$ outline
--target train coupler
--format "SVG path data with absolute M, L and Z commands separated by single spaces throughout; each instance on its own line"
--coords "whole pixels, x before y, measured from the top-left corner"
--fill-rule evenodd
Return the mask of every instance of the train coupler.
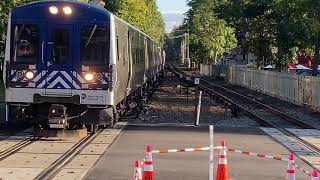
M 53 129 L 64 129 L 68 127 L 68 120 L 66 111 L 67 109 L 64 105 L 54 104 L 50 106 L 49 111 L 48 117 L 49 121 L 49 127 Z

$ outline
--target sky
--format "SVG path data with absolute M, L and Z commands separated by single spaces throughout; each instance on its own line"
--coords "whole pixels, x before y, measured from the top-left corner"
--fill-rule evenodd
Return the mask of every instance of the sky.
M 188 10 L 186 3 L 187 0 L 157 0 L 157 3 L 160 10 L 163 15 L 166 26 L 166 32 L 171 32 L 172 30 L 175 26 L 179 26 L 184 18 L 183 14 Z
M 159 7 L 161 12 L 164 13 L 182 13 L 186 12 L 188 8 L 186 4 L 186 1 L 188 0 L 157 0 L 157 3 Z

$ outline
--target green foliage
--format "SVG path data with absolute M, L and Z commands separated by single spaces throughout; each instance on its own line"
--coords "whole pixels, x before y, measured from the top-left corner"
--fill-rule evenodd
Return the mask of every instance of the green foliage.
M 166 34 L 165 38 L 164 49 L 166 53 L 166 61 L 177 62 L 175 61 L 180 61 L 182 57 L 181 52 L 181 45 L 183 38 L 173 38 L 179 36 L 187 31 L 183 30 L 186 28 L 182 26 L 181 27 L 175 28 L 174 28 L 172 32 L 168 34 Z
M 185 21 L 185 27 L 189 29 L 190 33 L 190 45 L 191 59 L 198 62 L 213 63 L 217 62 L 217 59 L 222 56 L 226 52 L 228 52 L 232 49 L 236 47 L 237 41 L 235 35 L 235 30 L 227 25 L 226 21 L 218 18 L 214 13 L 213 10 L 216 6 L 215 0 L 190 0 L 188 3 L 190 9 L 187 13 L 187 17 Z
M 156 4 L 156 0 L 103 0 L 106 4 L 106 9 L 115 14 L 147 34 L 148 35 L 162 46 L 164 41 L 164 35 L 165 31 L 164 22 Z
M 117 5 L 117 7 L 112 7 L 119 10 L 116 14 L 131 24 L 144 32 L 157 42 L 162 46 L 163 45 L 165 28 L 164 27 L 164 23 L 160 12 L 159 11 L 155 0 L 122 0 L 120 4 Z
M 218 6 L 214 11 L 221 18 L 227 21 L 228 24 L 236 28 L 238 32 L 245 32 L 249 35 L 241 45 L 246 48 L 247 51 L 250 51 L 256 54 L 260 63 L 263 61 L 267 63 L 273 62 L 279 66 L 285 65 L 289 60 L 290 62 L 295 55 L 295 53 L 292 49 L 302 50 L 307 49 L 314 49 L 320 29 L 320 10 L 320 1 L 310 0 L 224 0 L 219 2 Z M 312 54 L 318 53 L 313 51 Z
M 123 0 L 104 0 L 105 4 L 105 8 L 109 11 L 117 15 L 118 15 L 118 13 L 120 9 L 123 2 Z

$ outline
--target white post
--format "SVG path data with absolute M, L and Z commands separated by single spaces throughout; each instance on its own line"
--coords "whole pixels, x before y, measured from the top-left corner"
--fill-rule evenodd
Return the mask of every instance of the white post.
M 183 37 L 184 45 L 184 63 L 187 64 L 187 45 L 186 36 L 184 33 L 184 39 Z
M 211 124 L 209 128 L 210 144 L 210 154 L 209 169 L 209 180 L 213 180 L 214 172 L 214 145 L 213 141 L 214 143 L 214 139 L 213 130 L 214 128 Z
M 6 116 L 5 119 L 6 117 L 5 122 L 7 122 L 9 121 L 9 112 L 10 108 L 8 104 L 5 105 L 5 112 L 6 110 L 5 114 L 6 112 Z
M 200 120 L 201 106 L 202 92 L 202 91 L 199 92 L 199 96 L 198 103 L 196 109 L 196 113 L 195 126 L 199 126 Z

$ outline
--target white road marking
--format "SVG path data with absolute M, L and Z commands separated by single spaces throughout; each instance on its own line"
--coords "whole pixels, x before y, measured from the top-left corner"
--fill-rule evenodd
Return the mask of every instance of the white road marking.
M 299 158 L 304 160 L 307 161 L 315 166 L 315 167 L 320 168 L 320 155 L 316 153 L 315 153 L 304 146 L 295 139 L 284 134 L 278 130 L 274 128 L 259 128 L 268 134 L 277 141 L 292 152 L 296 154 Z M 288 130 L 296 135 L 302 139 L 303 139 L 319 147 L 320 147 L 320 131 L 311 129 L 286 129 Z M 312 140 L 314 141 L 310 141 L 309 137 L 316 138 Z

